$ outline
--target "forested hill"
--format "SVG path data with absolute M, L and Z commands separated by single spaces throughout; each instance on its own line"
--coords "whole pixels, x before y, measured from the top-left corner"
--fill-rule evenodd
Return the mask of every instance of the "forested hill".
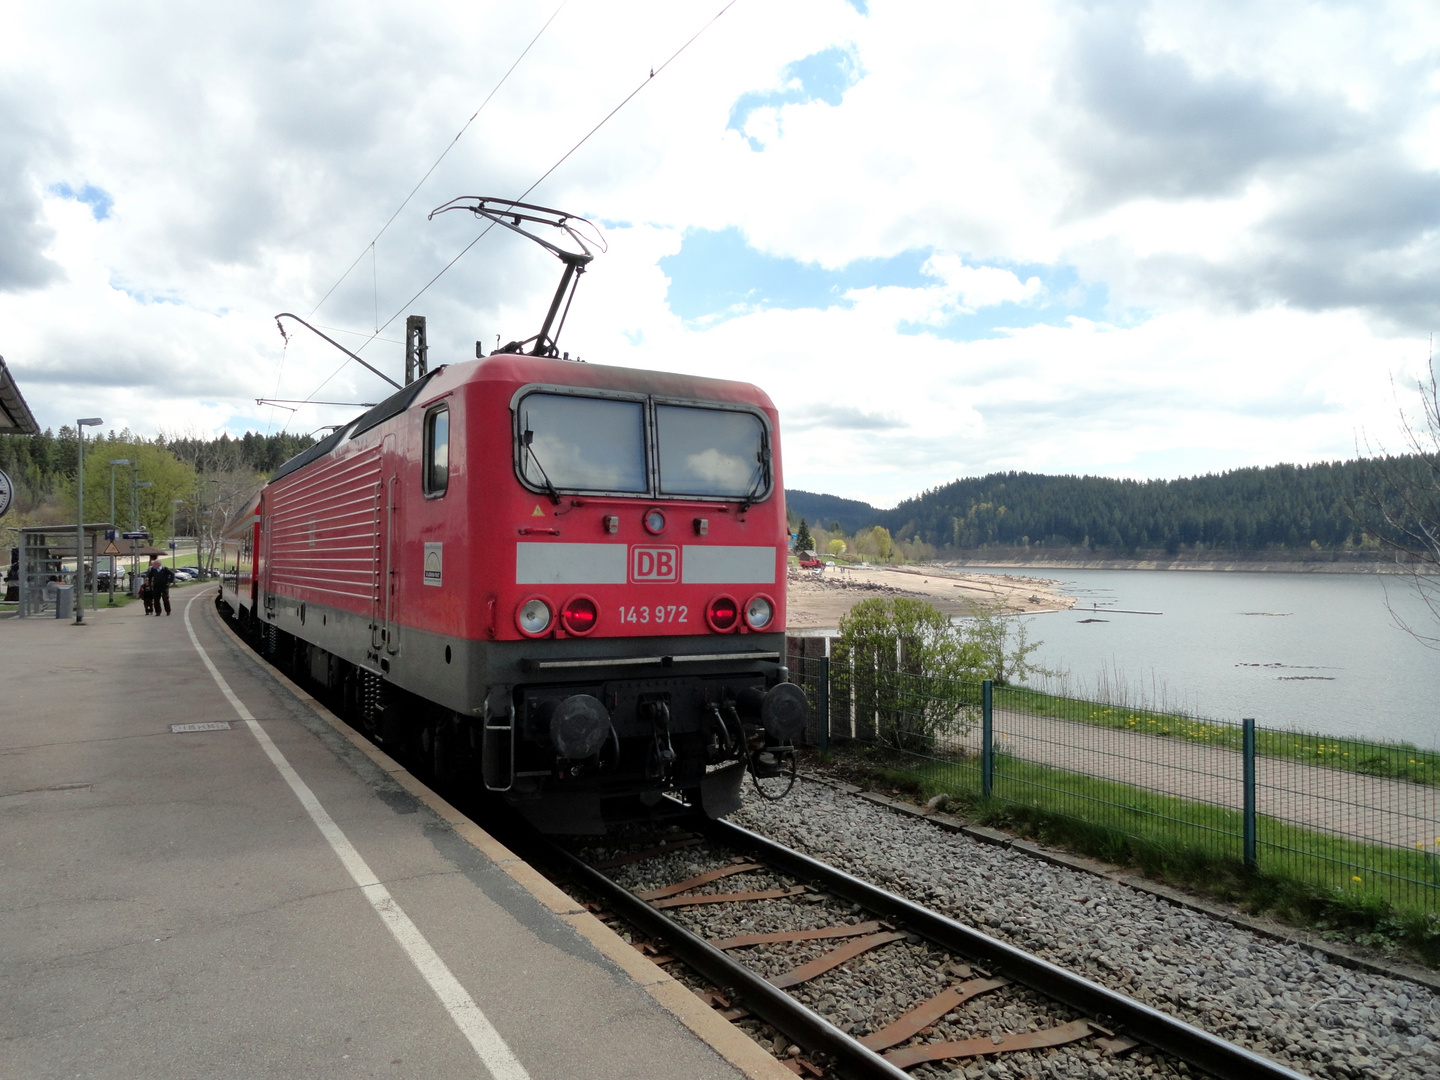
M 282 432 L 265 436 L 251 431 L 236 439 L 225 435 L 212 439 L 172 437 L 141 438 L 126 430 L 86 437 L 88 486 L 103 474 L 107 482 L 116 477 L 108 462 L 123 461 L 134 465 L 119 476 L 121 493 L 130 490 L 124 485 L 135 480 L 158 482 L 167 462 L 178 462 L 191 469 L 191 477 L 181 485 L 193 487 L 196 474 L 231 477 L 238 490 L 274 472 L 281 464 L 315 443 L 311 437 Z M 49 429 L 34 435 L 0 435 L 0 467 L 14 483 L 16 516 L 4 524 L 50 524 L 73 512 L 78 447 L 75 428 L 66 425 L 57 432 Z M 158 486 L 139 499 L 142 504 L 160 499 Z M 161 501 L 157 513 L 168 522 L 170 509 L 168 502 Z M 122 495 L 122 506 L 129 495 Z M 170 494 L 182 494 L 178 488 Z
M 881 524 L 888 512 L 880 510 L 866 502 L 804 491 L 787 489 L 785 493 L 787 512 L 805 519 L 811 524 L 847 534 L 853 534 L 864 528 Z M 839 529 L 830 528 L 838 523 Z
M 1375 480 L 1373 462 L 1352 461 L 1305 466 L 1278 465 L 1175 480 L 1137 481 L 1010 472 L 959 480 L 906 500 L 891 510 L 880 510 L 863 503 L 799 491 L 787 492 L 787 506 L 797 515 L 828 528 L 838 522 L 847 534 L 879 524 L 900 541 L 919 541 L 937 548 L 972 549 L 994 545 L 1083 547 L 1113 555 L 1201 548 L 1251 552 L 1279 549 L 1342 549 L 1365 544 L 1363 530 L 1349 509 Z

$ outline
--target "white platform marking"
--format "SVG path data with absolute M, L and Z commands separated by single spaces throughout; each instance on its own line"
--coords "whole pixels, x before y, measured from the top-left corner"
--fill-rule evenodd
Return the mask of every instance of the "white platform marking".
M 529 1080 L 529 1074 L 511 1052 L 507 1044 L 426 939 L 385 888 L 296 771 L 228 685 L 200 643 L 191 622 L 190 608 L 199 596 L 193 596 L 183 609 L 187 633 L 211 676 L 238 716 L 247 724 L 268 757 L 282 775 L 364 895 L 451 1016 L 495 1080 Z

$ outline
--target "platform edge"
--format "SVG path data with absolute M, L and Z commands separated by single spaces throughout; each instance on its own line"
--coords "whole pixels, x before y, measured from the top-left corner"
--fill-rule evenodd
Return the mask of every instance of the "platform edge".
M 751 1080 L 794 1080 L 795 1074 L 737 1027 L 717 1015 L 709 1005 L 626 942 L 620 936 L 474 822 L 433 791 L 381 749 L 375 746 L 282 672 L 258 658 L 271 678 L 452 827 L 455 834 L 491 861 L 534 898 L 577 931 L 659 1005 L 723 1059 Z M 218 618 L 219 627 L 240 647 L 248 651 L 249 647 L 223 618 Z

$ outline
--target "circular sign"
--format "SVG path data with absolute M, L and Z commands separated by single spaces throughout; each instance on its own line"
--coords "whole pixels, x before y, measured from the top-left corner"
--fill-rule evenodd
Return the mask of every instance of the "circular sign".
M 0 518 L 8 512 L 13 501 L 13 485 L 8 475 L 0 470 Z

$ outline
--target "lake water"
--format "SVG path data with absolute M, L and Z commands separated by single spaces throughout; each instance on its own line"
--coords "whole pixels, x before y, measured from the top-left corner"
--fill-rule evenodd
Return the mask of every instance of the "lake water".
M 1425 748 L 1440 748 L 1440 654 L 1397 627 L 1390 608 L 1427 634 L 1440 630 L 1405 576 L 1336 574 L 1033 569 L 1028 574 L 1062 581 L 1078 602 L 1074 610 L 1028 617 L 1030 637 L 1044 642 L 1034 658 L 1047 668 L 1068 671 L 1071 691 L 1084 695 L 1107 683 L 1151 704 L 1165 704 L 1219 719 L 1253 717 L 1263 726 L 1406 741 Z M 1124 614 L 1106 608 L 1162 612 L 1158 615 Z M 973 568 L 1002 573 L 1008 568 Z

